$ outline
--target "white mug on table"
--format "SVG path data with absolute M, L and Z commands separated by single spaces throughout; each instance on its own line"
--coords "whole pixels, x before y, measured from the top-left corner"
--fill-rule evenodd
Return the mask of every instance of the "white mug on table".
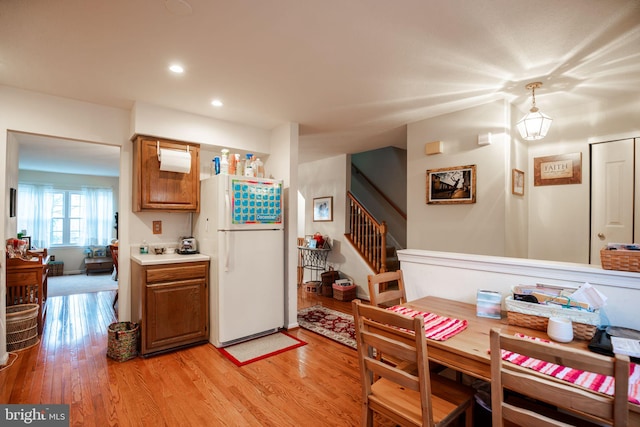
M 547 331 L 548 336 L 553 340 L 559 342 L 565 343 L 573 340 L 573 331 L 572 322 L 568 318 L 560 317 L 551 317 L 548 322 Z

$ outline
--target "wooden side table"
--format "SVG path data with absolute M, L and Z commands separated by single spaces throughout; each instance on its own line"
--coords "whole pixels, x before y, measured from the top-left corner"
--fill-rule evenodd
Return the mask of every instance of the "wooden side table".
M 104 271 L 113 271 L 113 259 L 110 257 L 93 257 L 91 258 L 85 258 L 86 276 L 89 272 Z

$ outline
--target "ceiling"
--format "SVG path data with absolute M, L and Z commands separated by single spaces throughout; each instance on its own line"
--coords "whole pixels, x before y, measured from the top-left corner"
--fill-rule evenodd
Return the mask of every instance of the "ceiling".
M 536 93 L 538 107 L 560 111 L 578 103 L 601 102 L 640 93 L 640 0 L 543 0 L 533 1 L 495 0 L 334 0 L 322 1 L 300 0 L 64 0 L 1 0 L 0 5 L 0 84 L 129 110 L 138 101 L 267 129 L 288 122 L 300 123 L 300 163 L 343 153 L 355 153 L 391 145 L 405 147 L 408 123 L 505 98 L 524 113 L 530 108 L 530 94 L 523 87 L 532 80 L 545 83 Z M 182 75 L 171 74 L 167 67 L 176 61 L 186 69 Z M 210 103 L 215 97 L 225 102 L 222 108 L 213 108 Z

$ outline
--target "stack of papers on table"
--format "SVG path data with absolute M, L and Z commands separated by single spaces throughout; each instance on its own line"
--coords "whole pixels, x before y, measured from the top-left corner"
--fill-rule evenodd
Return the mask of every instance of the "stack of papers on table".
M 640 341 L 633 339 L 611 336 L 611 340 L 613 348 L 613 352 L 619 354 L 627 355 L 633 357 L 640 358 Z

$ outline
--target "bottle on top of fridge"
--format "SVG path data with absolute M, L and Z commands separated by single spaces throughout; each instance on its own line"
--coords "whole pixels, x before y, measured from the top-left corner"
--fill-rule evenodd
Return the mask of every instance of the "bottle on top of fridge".
M 236 153 L 234 156 L 236 160 L 236 173 L 234 173 L 238 176 L 244 176 L 244 159 L 241 158 L 241 155 Z
M 258 158 L 256 158 L 254 164 L 254 173 L 256 177 L 260 178 L 264 178 L 265 176 L 264 165 L 262 161 Z
M 236 175 L 237 162 L 237 158 L 235 154 L 230 154 L 229 159 L 229 164 L 228 171 L 229 175 Z
M 229 173 L 229 162 L 228 158 L 229 150 L 227 149 L 223 149 L 221 150 L 222 154 L 220 162 L 220 173 L 225 175 Z
M 245 168 L 244 172 L 244 176 L 250 177 L 254 177 L 255 176 L 252 165 L 252 160 L 253 156 L 251 153 L 247 153 L 249 154 L 246 154 Z
M 219 156 L 215 156 L 212 162 L 212 168 L 211 175 L 216 175 L 220 174 L 220 158 Z

